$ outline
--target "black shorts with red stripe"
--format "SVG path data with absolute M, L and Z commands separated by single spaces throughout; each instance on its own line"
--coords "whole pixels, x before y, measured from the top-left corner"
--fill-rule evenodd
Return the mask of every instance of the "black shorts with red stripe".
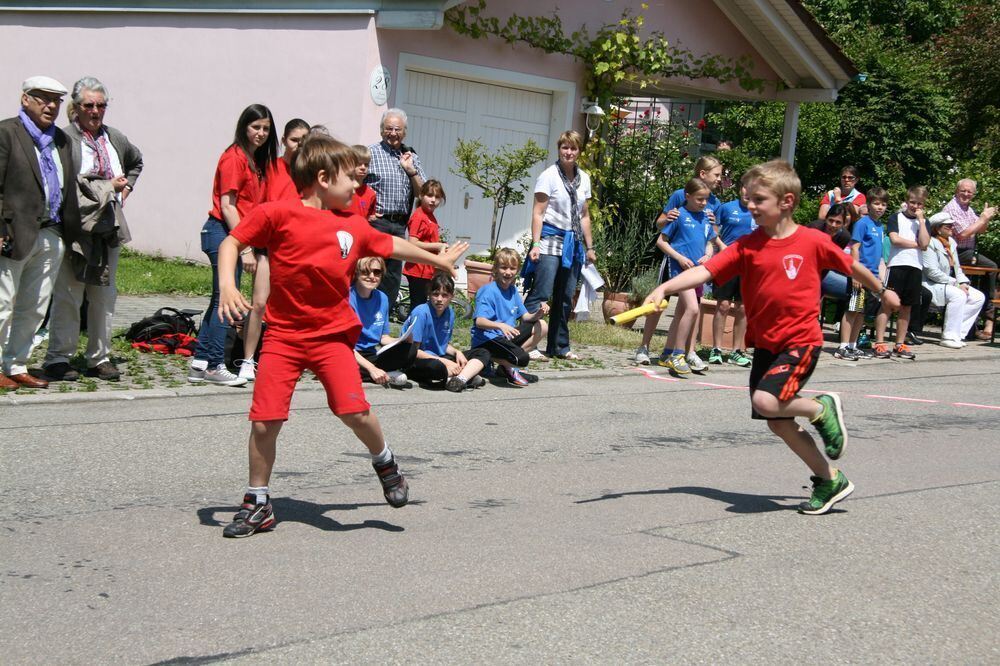
M 783 402 L 787 402 L 795 397 L 813 373 L 822 350 L 821 346 L 805 346 L 787 349 L 776 354 L 765 349 L 755 348 L 753 355 L 753 361 L 749 381 L 750 395 L 759 390 L 773 395 Z M 765 418 L 752 409 L 752 418 L 763 420 L 779 420 Z

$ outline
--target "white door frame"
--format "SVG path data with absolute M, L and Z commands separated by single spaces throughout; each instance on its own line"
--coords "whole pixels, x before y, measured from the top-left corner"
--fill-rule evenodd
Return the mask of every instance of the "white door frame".
M 576 82 L 568 81 L 507 70 L 405 53 L 400 53 L 397 68 L 397 83 L 394 101 L 407 99 L 409 80 L 408 71 L 417 71 L 488 84 L 494 84 L 552 94 L 552 109 L 549 124 L 549 133 L 547 149 L 554 160 L 557 155 L 556 141 L 562 132 L 574 127 L 574 113 L 576 98 Z

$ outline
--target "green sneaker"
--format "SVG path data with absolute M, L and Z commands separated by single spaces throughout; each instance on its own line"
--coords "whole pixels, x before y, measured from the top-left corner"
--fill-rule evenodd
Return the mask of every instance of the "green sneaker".
M 842 472 L 838 470 L 835 479 L 827 480 L 814 476 L 809 477 L 813 484 L 813 490 L 809 500 L 800 504 L 798 508 L 798 512 L 809 515 L 820 515 L 826 513 L 833 505 L 849 496 L 855 488 Z
M 747 367 L 752 364 L 752 360 L 744 354 L 742 350 L 737 349 L 733 351 L 728 360 L 729 363 L 742 367 Z
M 840 458 L 847 444 L 848 436 L 844 422 L 842 402 L 837 394 L 823 394 L 814 399 L 823 407 L 819 415 L 811 421 L 820 435 L 824 443 L 827 456 L 832 460 Z
M 708 362 L 710 364 L 722 364 L 723 360 L 722 351 L 718 348 L 712 348 L 712 349 L 709 355 Z

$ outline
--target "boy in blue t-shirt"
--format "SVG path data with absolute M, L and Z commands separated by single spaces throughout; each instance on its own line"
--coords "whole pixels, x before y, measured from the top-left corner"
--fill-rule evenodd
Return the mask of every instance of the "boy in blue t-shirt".
M 883 251 L 885 235 L 880 219 L 888 208 L 888 193 L 884 189 L 876 187 L 869 190 L 867 194 L 867 206 L 868 214 L 860 218 L 854 225 L 851 242 L 851 257 L 885 282 L 887 272 Z M 873 317 L 877 315 L 880 305 L 878 297 L 854 280 L 848 304 L 848 310 L 841 324 L 840 345 L 834 354 L 837 359 L 854 360 L 873 357 L 857 347 L 857 341 L 864 323 L 865 317 Z
M 746 318 L 740 288 L 740 277 L 736 276 L 727 282 L 713 285 L 713 294 L 717 303 L 712 326 L 713 347 L 709 356 L 709 364 L 723 364 L 723 354 L 721 348 L 727 318 L 731 311 L 734 316 L 733 343 L 733 351 L 729 356 L 729 363 L 742 367 L 749 367 L 752 361 L 744 352 L 742 347 L 746 332 Z M 740 198 L 722 205 L 717 214 L 717 229 L 723 249 L 741 237 L 751 233 L 757 226 L 747 206 L 747 194 L 745 181 L 741 181 Z
M 409 342 L 400 342 L 385 353 L 379 354 L 379 346 L 391 344 L 395 339 L 390 336 L 389 308 L 387 296 L 378 287 L 385 270 L 384 260 L 380 257 L 365 257 L 358 261 L 355 281 L 350 290 L 349 301 L 352 308 L 357 315 L 362 327 L 354 349 L 354 354 L 363 380 L 396 388 L 405 388 L 408 384 L 408 377 L 402 370 L 408 367 L 416 357 L 418 346 Z
M 503 370 L 510 386 L 523 387 L 529 383 L 517 369 L 526 367 L 530 361 L 527 349 L 533 349 L 546 337 L 547 327 L 543 318 L 549 311 L 548 303 L 542 303 L 536 312 L 528 313 L 514 283 L 520 268 L 521 260 L 517 252 L 509 248 L 502 248 L 495 254 L 493 270 L 494 281 L 477 291 L 472 333 L 472 349 L 481 348 L 489 352 L 491 357 Z M 522 324 L 517 325 L 518 318 Z
M 450 306 L 455 288 L 453 279 L 442 272 L 438 272 L 429 280 L 429 300 L 415 308 L 403 325 L 404 330 L 412 329 L 413 341 L 419 345 L 414 362 L 408 368 L 409 377 L 420 382 L 437 383 L 444 382 L 446 389 L 452 392 L 460 392 L 466 388 L 475 389 L 486 384 L 480 373 L 490 361 L 490 353 L 481 347 L 462 352 L 451 344 L 455 318 L 454 312 Z

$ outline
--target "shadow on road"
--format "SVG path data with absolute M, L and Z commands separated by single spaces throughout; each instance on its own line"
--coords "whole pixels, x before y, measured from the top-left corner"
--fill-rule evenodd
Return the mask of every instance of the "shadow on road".
M 622 498 L 628 496 L 651 495 L 685 494 L 694 495 L 730 504 L 726 511 L 736 513 L 759 513 L 784 510 L 794 510 L 798 504 L 781 504 L 777 501 L 790 500 L 800 500 L 802 497 L 761 495 L 757 495 L 726 491 L 713 488 L 692 486 L 682 486 L 664 489 L 655 489 L 614 493 L 607 493 L 595 498 L 580 500 L 574 503 L 581 504 Z
M 299 522 L 326 531 L 351 531 L 359 529 L 378 529 L 390 532 L 402 532 L 405 528 L 380 520 L 366 520 L 360 523 L 342 523 L 324 514 L 331 511 L 352 511 L 362 508 L 387 506 L 381 503 L 345 504 L 322 504 L 289 498 L 278 498 L 273 501 L 274 512 L 278 522 Z M 212 527 L 222 527 L 239 508 L 234 506 L 216 506 L 199 508 L 197 514 L 201 525 Z M 221 522 L 215 515 L 220 513 L 225 515 L 225 522 Z

